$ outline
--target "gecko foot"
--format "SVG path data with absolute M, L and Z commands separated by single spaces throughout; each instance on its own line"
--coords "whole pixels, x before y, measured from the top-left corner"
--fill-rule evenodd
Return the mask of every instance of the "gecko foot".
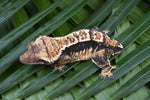
M 120 66 L 117 65 L 116 66 L 106 67 L 106 68 L 102 70 L 101 74 L 99 76 L 102 78 L 100 79 L 104 79 L 107 75 L 109 78 L 110 79 L 114 79 L 114 76 L 111 72 L 112 69 L 116 69 Z

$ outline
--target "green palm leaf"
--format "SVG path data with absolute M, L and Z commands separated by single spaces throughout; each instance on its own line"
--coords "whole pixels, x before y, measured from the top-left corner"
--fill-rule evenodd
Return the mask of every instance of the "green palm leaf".
M 31 18 L 26 22 L 21 25 L 9 33 L 7 34 L 9 35 L 7 35 L 0 40 L 0 46 L 1 44 L 0 51 L 1 52 L 13 42 L 19 37 L 25 33 L 23 32 L 25 32 L 34 25 L 47 15 L 56 8 L 59 4 L 60 2 L 61 4 L 62 0 L 58 0 L 57 2 L 53 3 L 54 4 L 48 7 L 42 11 L 38 13 L 38 14 Z
M 23 98 L 34 93 L 35 92 L 39 90 L 48 84 L 64 74 L 76 65 L 76 64 L 72 66 L 68 66 L 70 67 L 66 70 L 65 71 L 64 73 L 56 72 L 57 71 L 53 72 L 52 71 L 47 69 L 38 77 L 25 88 L 17 95 L 17 98 Z M 6 90 L 5 88 L 4 90 Z M 18 82 L 18 79 L 17 80 Z
M 37 80 L 34 81 L 36 82 L 30 83 L 33 85 L 28 85 L 30 86 L 23 90 L 25 92 L 22 92 L 18 95 L 24 94 L 23 97 L 27 95 L 26 94 L 28 95 L 31 94 L 31 90 L 32 92 L 32 93 L 36 91 L 42 88 L 42 85 L 44 88 L 45 84 L 49 84 L 48 83 L 49 82 L 49 83 L 53 80 L 50 79 L 53 79 L 49 77 L 51 77 L 51 74 L 47 75 L 47 77 L 45 77 L 45 76 L 47 72 L 48 71 L 44 71 L 40 78 L 37 78 Z M 41 87 L 37 88 L 37 86 L 42 83 L 46 83 L 44 84 L 39 86 Z M 87 25 L 93 25 L 91 23 Z M 114 5 L 114 1 L 112 1 L 112 2 Z M 86 70 L 90 70 L 91 69 L 86 69 Z M 117 4 L 118 2 L 115 1 Z M 90 18 L 93 17 L 92 15 Z M 42 79 L 43 80 L 40 80 L 38 79 Z M 111 8 L 109 7 L 108 7 L 109 9 Z M 43 78 L 44 79 L 41 78 L 42 76 Z M 103 16 L 102 14 L 101 16 Z M 95 20 L 94 18 L 93 20 Z M 111 3 L 111 5 L 112 5 L 112 4 Z M 97 14 L 98 14 L 98 13 L 97 12 Z M 94 13 L 94 15 L 95 15 L 95 14 Z M 84 69 L 84 66 L 83 67 Z M 93 72 L 94 72 L 95 71 L 93 71 Z M 55 74 L 55 73 L 54 72 L 54 74 Z M 84 74 L 85 74 L 85 73 L 84 72 Z M 60 75 L 61 75 L 61 74 L 60 73 Z M 83 80 L 83 79 L 82 78 L 82 80 Z M 39 80 L 39 81 L 38 82 L 38 80 Z M 11 82 L 11 81 L 10 80 L 10 82 Z M 91 71 L 92 71 L 92 70 L 91 70 Z M 48 80 L 49 80 L 49 81 L 48 81 Z M 35 91 L 34 91 L 34 90 L 35 90 Z
M 54 94 L 54 98 L 55 97 L 60 94 L 62 94 L 59 92 L 63 91 L 61 92 L 64 93 L 64 91 L 69 89 L 72 87 L 70 86 L 69 88 L 69 84 L 72 84 L 70 85 L 74 86 L 76 82 L 77 85 L 77 82 L 79 82 L 86 78 L 87 77 L 92 74 L 97 70 L 99 69 L 97 67 L 96 69 L 93 65 L 87 64 L 87 65 L 85 64 L 83 68 L 76 72 L 74 72 L 78 74 L 74 74 L 70 76 L 73 76 L 70 78 L 69 76 L 66 80 L 62 81 L 64 82 L 62 83 L 52 91 L 51 92 L 48 97 L 52 95 L 52 98 Z M 121 40 L 124 42 L 122 42 L 123 44 L 127 43 L 123 41 L 129 41 L 131 42 L 135 40 L 133 39 L 138 37 L 137 32 L 134 32 L 134 31 L 138 29 L 141 30 L 142 24 L 140 28 L 139 28 L 139 24 L 140 24 L 142 23 L 138 23 L 138 25 L 136 24 L 130 28 L 130 31 L 132 27 L 132 32 L 134 33 L 130 33 L 130 35 L 132 35 L 136 34 L 137 37 L 134 36 L 134 38 L 130 38 L 130 40 L 128 37 Z M 149 27 L 149 23 L 150 22 L 149 17 L 150 19 L 150 13 L 148 13 L 146 17 L 146 19 L 145 18 L 145 16 L 142 21 L 139 21 L 143 23 L 148 22 L 145 24 L 148 24 L 148 26 L 146 27 L 144 28 L 143 29 L 144 32 L 146 28 L 147 30 L 147 27 Z M 98 90 L 96 86 L 96 90 L 94 90 L 85 96 L 86 97 L 88 97 L 88 95 L 94 93 L 94 91 Z M 136 29 L 135 26 L 135 25 L 138 26 Z M 123 34 L 127 34 L 129 33 L 125 33 Z M 95 86 L 95 85 L 96 84 L 92 85 Z M 146 21 L 144 21 L 145 19 Z M 90 63 L 92 63 L 91 61 Z M 83 79 L 82 77 L 83 75 Z M 77 79 L 78 81 L 76 81 Z M 126 45 L 125 46 L 126 48 Z M 90 66 L 87 66 L 88 65 Z M 85 67 L 86 66 L 88 67 Z M 97 84 L 97 81 L 96 82 Z
M 113 73 L 116 76 L 114 80 L 110 80 L 107 78 L 103 80 L 99 79 L 98 79 L 92 84 L 81 94 L 79 96 L 77 99 L 84 98 L 88 98 L 88 97 L 93 95 L 99 91 L 103 89 L 109 85 L 114 82 L 119 78 L 128 72 L 139 64 L 143 61 L 149 57 L 150 57 L 150 40 L 149 40 L 140 47 L 138 49 L 134 50 L 126 56 L 125 57 L 125 58 L 121 60 L 116 64 L 120 65 L 120 68 Z
M 116 6 L 120 1 L 121 0 L 109 0 L 101 7 L 93 14 L 86 20 L 76 28 L 73 30 L 76 30 L 82 28 L 90 28 L 94 26 L 98 26 L 109 14 L 112 10 L 112 8 Z
M 134 6 L 135 8 L 135 5 L 140 1 L 138 0 L 128 0 L 124 1 L 124 3 L 116 10 L 118 11 L 115 11 L 111 17 L 101 26 L 101 29 L 104 29 L 102 30 L 106 29 L 110 29 L 110 33 L 114 31 L 118 25 L 127 15 L 131 10 L 131 8 L 132 10 Z
M 68 7 L 68 8 L 64 10 L 51 20 L 42 26 L 37 30 L 29 36 L 23 41 L 7 54 L 0 60 L 0 74 L 4 72 L 7 68 L 8 69 L 12 62 L 14 62 L 17 58 L 18 60 L 19 55 L 21 55 L 26 49 L 25 50 L 25 45 L 28 45 L 26 44 L 33 40 L 33 38 L 36 38 L 42 34 L 43 35 L 48 35 L 50 31 L 51 32 L 55 30 L 55 29 L 71 16 L 76 12 L 83 6 L 84 6 L 85 3 L 86 5 L 87 0 L 81 1 L 81 0 L 79 1 L 75 1 L 77 2 L 73 3 L 73 5 Z
M 149 82 L 150 78 L 149 80 L 150 72 L 150 65 L 147 65 L 144 69 L 140 70 L 142 71 L 138 73 L 126 83 L 116 92 L 112 95 L 111 99 L 115 99 L 113 100 L 119 99 L 129 94 L 134 91 L 138 88 L 139 88 L 145 84 L 145 83 Z
M 137 100 L 135 99 L 145 100 L 149 98 L 149 89 L 144 85 L 150 81 L 149 75 L 150 75 L 149 63 L 150 61 L 150 39 L 149 41 L 150 33 L 150 14 L 148 5 L 150 5 L 143 0 L 109 0 L 105 1 L 101 0 L 18 0 L 14 1 L 4 0 L 0 2 L 1 11 L 0 16 L 0 29 L 5 32 L 0 35 L 0 56 L 0 99 L 23 99 L 36 100 L 51 99 L 66 100 L 83 99 L 87 98 L 90 100 L 105 100 L 111 99 L 113 100 L 120 99 Z M 100 30 L 108 29 L 111 31 L 109 34 L 124 45 L 124 50 L 120 55 L 116 55 L 110 58 L 112 64 L 120 65 L 120 67 L 112 72 L 115 76 L 115 80 L 109 80 L 107 77 L 103 80 L 98 77 L 98 75 L 100 72 L 99 68 L 89 60 L 88 61 L 72 63 L 73 64 L 67 64 L 68 66 L 64 73 L 52 72 L 52 68 L 42 65 L 23 65 L 17 61 L 19 57 L 26 49 L 27 44 L 31 41 L 36 39 L 39 35 L 61 36 L 65 35 L 73 30 L 77 30 L 83 28 L 91 28 L 95 26 L 99 26 Z M 28 20 L 20 19 L 19 21 L 19 17 L 24 16 L 25 14 Z M 113 31 L 117 29 L 118 33 Z
M 1 24 L 5 21 L 7 20 L 16 12 L 23 6 L 30 1 L 28 0 L 14 0 L 16 1 L 12 1 L 10 2 L 1 9 L 0 10 L 1 14 L 0 12 L 0 24 Z

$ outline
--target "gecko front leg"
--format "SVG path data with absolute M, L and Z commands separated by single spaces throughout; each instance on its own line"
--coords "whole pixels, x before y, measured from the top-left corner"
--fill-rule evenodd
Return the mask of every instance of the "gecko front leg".
M 64 64 L 70 63 L 71 59 L 69 55 L 62 55 L 59 59 L 53 66 L 54 67 L 53 71 L 59 70 L 60 72 L 64 72 L 64 68 L 65 69 L 68 67 Z
M 98 51 L 97 51 L 92 58 L 92 60 L 98 67 L 102 68 L 102 70 L 101 74 L 98 75 L 103 79 L 108 75 L 109 78 L 112 79 L 114 78 L 113 74 L 111 72 L 112 69 L 115 69 L 119 66 L 111 66 L 110 63 L 109 59 L 110 55 L 107 50 L 107 53 L 105 49 L 103 49 Z
M 54 69 L 52 71 L 60 70 L 58 71 L 62 73 L 65 71 L 63 70 L 67 68 L 67 66 L 65 65 L 55 64 L 53 65 Z

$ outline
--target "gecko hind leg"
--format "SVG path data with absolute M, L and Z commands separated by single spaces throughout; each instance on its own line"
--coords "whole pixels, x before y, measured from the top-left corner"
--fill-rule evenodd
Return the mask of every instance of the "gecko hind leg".
M 103 50 L 98 51 L 93 55 L 92 60 L 98 67 L 102 68 L 101 74 L 99 76 L 103 79 L 107 76 L 111 79 L 115 78 L 114 77 L 112 73 L 111 72 L 112 69 L 115 69 L 119 66 L 111 66 L 108 58 L 111 56 L 107 53 L 107 55 L 105 49 L 101 49 Z
M 111 71 L 112 69 L 116 69 L 120 66 L 114 66 L 106 65 L 106 66 L 102 68 L 101 74 L 98 75 L 102 78 L 100 79 L 104 79 L 107 75 L 109 78 L 110 79 L 114 79 L 114 76 Z
M 65 71 L 63 70 L 67 68 L 67 66 L 65 65 L 59 65 L 55 64 L 54 67 L 54 69 L 52 71 L 60 70 L 58 71 L 62 73 Z
M 62 74 L 64 71 L 64 69 L 68 68 L 67 67 L 65 64 L 69 63 L 71 60 L 70 56 L 66 55 L 62 55 L 59 59 L 56 64 L 53 65 L 54 68 L 53 71 L 59 70 Z

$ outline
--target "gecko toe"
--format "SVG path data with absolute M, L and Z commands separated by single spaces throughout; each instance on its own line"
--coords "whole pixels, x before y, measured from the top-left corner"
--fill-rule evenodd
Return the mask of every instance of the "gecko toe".
M 53 71 L 54 72 L 58 69 L 55 68 L 51 70 Z
M 101 74 L 99 75 L 101 79 L 103 79 L 107 76 Z
M 114 75 L 107 76 L 110 78 L 108 79 L 114 79 Z
M 62 69 L 58 71 L 61 73 L 64 73 L 64 70 Z

